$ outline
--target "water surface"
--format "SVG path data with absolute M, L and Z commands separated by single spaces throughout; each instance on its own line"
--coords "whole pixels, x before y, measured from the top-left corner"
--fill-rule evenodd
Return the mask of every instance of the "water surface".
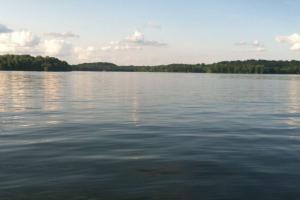
M 88 72 L 56 73 L 22 72 L 0 72 L 0 200 L 29 200 L 104 199 L 174 200 L 181 199 L 209 200 L 226 199 L 231 200 L 246 199 L 277 200 L 300 199 L 300 76 L 272 75 L 238 75 L 204 74 Z

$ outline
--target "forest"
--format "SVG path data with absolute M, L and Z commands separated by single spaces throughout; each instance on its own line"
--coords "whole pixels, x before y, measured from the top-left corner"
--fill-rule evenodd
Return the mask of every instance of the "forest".
M 116 71 L 139 72 L 174 72 L 197 73 L 222 73 L 245 74 L 300 74 L 300 61 L 278 61 L 256 60 L 247 60 L 245 61 L 227 61 L 210 64 L 176 64 L 153 66 L 118 66 L 114 64 L 108 63 L 90 63 L 75 65 L 71 67 L 75 71 Z
M 0 55 L 0 70 L 13 71 L 71 71 L 72 67 L 66 62 L 53 57 L 45 57 L 39 56 L 35 57 L 28 55 Z
M 279 61 L 257 60 L 233 61 L 227 61 L 210 64 L 176 64 L 152 66 L 121 66 L 106 62 L 86 63 L 75 65 L 70 65 L 66 62 L 53 57 L 45 57 L 39 56 L 35 57 L 28 55 L 0 55 L 0 70 L 13 71 L 105 71 L 128 72 L 172 72 L 195 73 L 221 73 L 244 74 L 300 74 L 300 61 Z

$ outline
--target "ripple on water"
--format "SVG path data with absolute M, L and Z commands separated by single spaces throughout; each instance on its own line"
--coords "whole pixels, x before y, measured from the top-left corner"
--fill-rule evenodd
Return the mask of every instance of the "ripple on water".
M 269 199 L 273 200 L 290 199 L 299 199 L 300 167 L 300 122 L 300 81 L 300 76 L 182 74 L 156 73 L 75 73 L 0 72 L 0 100 L 0 200 L 47 199 L 51 200 L 70 199 L 230 199 Z

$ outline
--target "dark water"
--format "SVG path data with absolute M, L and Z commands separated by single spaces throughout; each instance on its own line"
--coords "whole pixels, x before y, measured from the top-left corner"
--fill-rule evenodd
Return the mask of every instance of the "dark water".
M 268 75 L 228 75 L 149 73 L 62 73 L 0 72 L 0 200 L 48 200 L 109 199 L 162 200 L 193 199 L 197 200 L 216 199 L 236 200 L 240 199 L 283 200 L 300 199 L 300 76 Z

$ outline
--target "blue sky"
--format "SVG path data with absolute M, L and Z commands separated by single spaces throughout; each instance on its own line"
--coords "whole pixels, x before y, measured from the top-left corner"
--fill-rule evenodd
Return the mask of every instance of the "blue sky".
M 224 60 L 251 59 L 299 59 L 300 55 L 300 15 L 299 11 L 300 1 L 291 0 L 194 0 L 89 0 L 0 0 L 1 5 L 0 10 L 0 54 L 12 53 L 55 56 L 73 63 L 84 62 L 105 61 L 123 64 L 151 65 L 173 63 L 209 63 Z M 1 31 L 5 29 L 10 31 Z

